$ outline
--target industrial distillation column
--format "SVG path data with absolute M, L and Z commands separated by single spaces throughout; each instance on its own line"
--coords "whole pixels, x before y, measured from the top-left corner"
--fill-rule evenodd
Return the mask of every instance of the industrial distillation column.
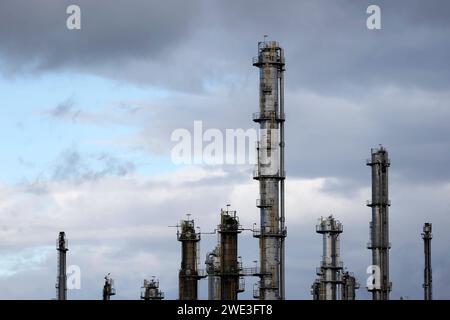
M 205 262 L 208 279 L 208 300 L 221 300 L 221 288 L 220 290 L 221 280 L 218 275 L 220 272 L 220 259 L 219 255 L 220 249 L 220 244 L 214 250 L 208 253 Z
M 160 300 L 164 299 L 164 293 L 160 291 L 159 286 L 159 281 L 154 279 L 148 280 L 144 279 L 143 287 L 141 289 L 141 299 L 146 300 Z
M 356 289 L 358 289 L 359 285 L 356 279 L 352 273 L 348 272 L 344 272 L 342 276 L 341 298 L 343 300 L 355 300 L 356 296 Z
M 57 290 L 57 300 L 67 300 L 67 286 L 66 263 L 66 253 L 68 250 L 68 242 L 65 235 L 65 232 L 60 232 L 57 241 L 58 261 L 57 266 L 58 264 L 58 272 L 56 288 Z
M 284 299 L 284 268 L 285 264 L 284 249 L 284 239 L 286 235 L 284 207 L 284 119 L 284 84 L 283 75 L 285 63 L 283 50 L 276 41 L 258 42 L 258 56 L 253 59 L 253 65 L 260 69 L 259 112 L 253 114 L 253 120 L 260 124 L 260 136 L 257 145 L 258 162 L 254 174 L 254 179 L 259 180 L 259 189 L 260 197 L 257 201 L 257 206 L 260 210 L 260 229 L 255 232 L 254 236 L 259 238 L 260 254 L 260 266 L 259 299 L 264 300 Z
M 116 293 L 115 287 L 114 285 L 114 281 L 109 275 L 111 274 L 109 274 L 105 276 L 105 282 L 103 288 L 102 296 L 104 301 L 110 300 L 111 296 L 115 295 Z
M 220 276 L 221 282 L 220 286 L 221 294 L 221 300 L 237 300 L 237 297 L 239 289 L 239 279 L 241 268 L 238 261 L 238 235 L 241 231 L 238 218 L 236 216 L 236 211 L 227 211 L 221 210 L 221 222 L 218 230 L 220 238 L 220 248 L 219 252 L 220 258 Z
M 179 272 L 179 300 L 197 300 L 198 294 L 198 281 L 199 277 L 198 268 L 198 243 L 200 240 L 200 234 L 195 231 L 194 220 L 181 220 L 181 232 L 177 230 L 177 238 L 182 244 L 181 268 Z
M 424 300 L 432 300 L 432 279 L 431 256 L 431 250 L 432 228 L 432 223 L 425 223 L 423 229 L 422 237 L 424 241 L 424 253 L 425 259 L 424 278 L 424 282 L 423 286 L 424 290 Z
M 340 241 L 339 237 L 343 230 L 342 225 L 339 221 L 335 220 L 331 215 L 326 218 L 320 218 L 318 223 L 316 226 L 316 232 L 323 235 L 323 255 L 319 271 L 321 287 L 319 296 L 319 300 L 338 300 L 338 286 L 342 283 L 341 278 L 341 271 L 343 268 L 343 264 L 340 257 Z
M 389 295 L 392 285 L 389 279 L 389 251 L 390 247 L 389 238 L 389 210 L 390 202 L 388 196 L 388 170 L 390 163 L 387 150 L 380 145 L 380 148 L 371 150 L 371 159 L 367 161 L 367 165 L 371 166 L 372 170 L 372 201 L 367 204 L 372 210 L 372 219 L 370 226 L 371 241 L 367 248 L 372 250 L 372 264 L 374 268 L 374 276 L 379 278 L 374 280 L 376 284 L 369 288 L 372 293 L 373 300 L 389 300 Z

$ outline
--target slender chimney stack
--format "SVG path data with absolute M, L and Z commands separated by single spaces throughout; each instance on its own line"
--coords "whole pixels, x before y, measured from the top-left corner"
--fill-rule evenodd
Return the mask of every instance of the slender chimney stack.
M 367 165 L 372 167 L 372 201 L 367 204 L 372 210 L 372 220 L 370 224 L 370 229 L 371 241 L 367 248 L 372 250 L 372 265 L 376 268 L 375 276 L 379 278 L 379 286 L 374 286 L 368 289 L 372 292 L 372 300 L 389 300 L 389 295 L 392 285 L 389 279 L 389 251 L 390 247 L 389 236 L 389 213 L 390 201 L 388 195 L 388 170 L 390 163 L 387 150 L 380 145 L 380 148 L 371 150 L 371 159 L 367 161 Z
M 65 235 L 65 232 L 60 232 L 57 241 L 58 260 L 57 264 L 58 272 L 56 288 L 57 290 L 57 300 L 67 300 L 67 286 L 66 263 L 66 254 L 68 250 L 68 242 Z
M 432 300 L 432 279 L 431 256 L 431 250 L 432 228 L 432 223 L 425 223 L 423 227 L 422 239 L 424 240 L 424 252 L 425 260 L 424 258 L 425 263 L 424 272 L 424 282 L 423 286 L 424 290 L 424 300 Z

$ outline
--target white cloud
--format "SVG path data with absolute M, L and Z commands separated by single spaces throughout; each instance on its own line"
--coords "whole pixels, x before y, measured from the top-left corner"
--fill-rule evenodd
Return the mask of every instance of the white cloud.
M 144 177 L 134 174 L 117 177 L 106 177 L 77 184 L 70 181 L 47 182 L 45 194 L 34 194 L 21 187 L 0 186 L 2 224 L 0 233 L 2 281 L 8 288 L 2 297 L 37 298 L 48 299 L 51 291 L 34 290 L 24 291 L 26 277 L 19 275 L 32 274 L 40 276 L 40 285 L 52 288 L 55 281 L 56 265 L 56 251 L 53 245 L 59 231 L 66 231 L 69 241 L 68 263 L 79 265 L 82 271 L 82 290 L 69 292 L 70 298 L 97 299 L 105 273 L 111 272 L 116 281 L 118 298 L 137 299 L 142 279 L 156 274 L 161 280 L 161 287 L 172 300 L 177 297 L 177 276 L 180 260 L 179 244 L 176 240 L 175 231 L 169 227 L 190 213 L 204 232 L 211 231 L 217 226 L 220 208 L 230 203 L 237 211 L 243 226 L 248 228 L 260 219 L 256 203 L 258 183 L 250 178 L 231 182 L 229 173 L 223 170 L 197 167 L 185 167 L 176 172 L 157 177 Z M 321 238 L 314 232 L 317 218 L 332 213 L 344 223 L 342 252 L 344 263 L 364 281 L 365 264 L 370 261 L 370 253 L 365 247 L 368 237 L 369 208 L 365 207 L 365 201 L 370 195 L 370 189 L 365 186 L 352 193 L 339 193 L 342 180 L 324 177 L 312 179 L 287 179 L 286 184 L 286 205 L 288 232 L 287 246 L 288 294 L 290 298 L 309 298 L 309 289 L 321 252 Z M 394 246 L 391 264 L 394 288 L 411 288 L 402 283 L 407 280 L 398 273 L 405 267 L 401 264 L 412 254 L 420 260 L 420 224 L 425 218 L 421 212 L 414 212 L 415 208 L 426 208 L 430 203 L 450 193 L 450 184 L 436 190 L 427 186 L 417 186 L 408 190 L 404 184 L 394 182 L 392 188 L 391 229 Z M 425 215 L 436 224 L 435 252 L 442 252 L 445 243 L 441 228 L 448 220 L 445 211 L 450 207 L 448 202 Z M 247 266 L 257 255 L 257 241 L 244 232 L 240 242 L 240 252 Z M 206 252 L 214 246 L 216 236 L 204 235 L 202 242 L 201 264 Z M 407 267 L 420 274 L 421 262 Z M 406 245 L 415 249 L 409 252 L 397 251 Z M 411 193 L 424 196 L 410 198 Z M 447 293 L 440 290 L 441 298 Z M 18 252 L 11 256 L 11 249 Z

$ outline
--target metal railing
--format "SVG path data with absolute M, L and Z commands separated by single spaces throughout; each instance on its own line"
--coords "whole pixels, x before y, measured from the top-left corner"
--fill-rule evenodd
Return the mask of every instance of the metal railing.
M 381 164 L 384 162 L 379 161 L 373 162 L 372 159 L 366 159 L 366 165 L 371 166 L 375 164 Z M 391 162 L 390 163 L 390 158 L 388 158 L 385 163 L 387 165 L 385 166 L 390 166 Z
M 339 269 L 343 269 L 343 261 L 340 261 L 336 263 L 329 262 L 322 260 L 320 264 L 322 268 L 328 268 Z M 323 259 L 325 258 L 327 257 L 323 257 Z
M 273 120 L 284 121 L 285 119 L 285 113 L 281 113 L 277 111 L 264 111 L 262 112 L 256 112 L 252 114 L 252 117 L 253 121 L 258 122 L 264 120 Z
M 263 207 L 269 207 L 273 206 L 274 202 L 274 199 L 256 199 L 256 206 L 260 208 Z
M 256 165 L 253 171 L 253 177 L 254 179 L 265 178 L 283 178 L 285 177 L 285 173 L 284 169 L 283 171 L 279 170 L 281 169 L 273 170 L 275 172 L 271 173 L 265 172 L 261 172 L 259 165 Z
M 390 249 L 391 247 L 391 241 L 390 243 L 389 241 L 387 246 L 383 246 L 380 244 L 372 243 L 374 242 L 370 241 L 368 242 L 367 243 L 367 248 L 370 249 L 377 249 L 375 248 L 384 249 Z
M 373 202 L 370 200 L 366 200 L 366 206 L 370 207 L 375 206 L 390 206 L 391 204 L 391 200 L 387 200 L 386 203 L 381 203 Z
M 287 233 L 287 228 L 286 226 L 281 230 L 277 231 L 269 230 L 265 230 L 264 232 L 264 236 L 279 237 L 286 237 Z M 253 234 L 253 237 L 257 238 L 261 237 L 262 234 L 261 229 L 257 228 L 259 229 L 254 229 L 252 230 Z
M 316 232 L 341 232 L 343 231 L 343 227 L 341 223 L 340 222 L 335 220 L 335 223 L 333 224 L 328 224 L 326 219 L 324 221 L 316 225 Z
M 178 241 L 199 241 L 201 240 L 201 236 L 200 233 L 198 233 L 194 232 L 194 233 L 191 232 L 187 233 L 183 233 L 179 232 L 178 231 L 177 236 Z

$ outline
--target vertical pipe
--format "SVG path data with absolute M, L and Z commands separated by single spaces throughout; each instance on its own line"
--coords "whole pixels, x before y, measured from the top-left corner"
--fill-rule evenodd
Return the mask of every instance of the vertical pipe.
M 424 290 L 424 300 L 432 300 L 432 279 L 431 256 L 431 250 L 432 228 L 432 223 L 424 223 L 422 237 L 424 241 L 424 265 L 425 263 L 424 272 L 424 282 L 423 286 Z
M 58 275 L 56 289 L 57 287 L 57 300 L 67 300 L 67 286 L 66 263 L 66 253 L 68 250 L 67 245 L 67 241 L 65 236 L 65 232 L 60 232 L 57 243 L 58 259 Z
M 285 300 L 285 237 L 281 237 L 280 240 L 280 278 L 280 296 L 281 300 Z M 281 178 L 280 185 L 280 227 L 283 233 L 285 229 L 285 181 Z M 280 121 L 280 170 L 284 179 L 285 174 L 284 157 L 285 146 L 284 129 L 284 121 Z M 280 117 L 284 119 L 284 66 L 279 74 L 280 78 L 280 92 L 279 96 L 280 112 Z M 280 52 L 281 60 L 284 61 L 284 51 L 281 47 Z

